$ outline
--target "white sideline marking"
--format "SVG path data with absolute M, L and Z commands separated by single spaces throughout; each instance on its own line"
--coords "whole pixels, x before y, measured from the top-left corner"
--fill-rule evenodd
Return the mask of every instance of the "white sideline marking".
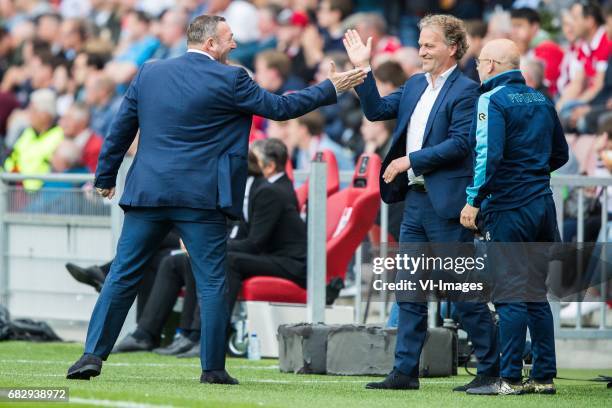
M 104 362 L 102 366 L 123 366 L 156 367 L 194 367 L 194 364 L 166 363 L 122 363 Z M 2 359 L 0 362 L 11 363 L 38 364 L 63 364 L 70 365 L 74 363 L 74 361 L 50 360 L 37 360 L 15 359 Z M 263 366 L 255 366 L 241 365 L 230 367 L 233 369 L 243 369 L 266 370 L 275 370 L 279 368 L 279 365 Z
M 156 405 L 140 403 L 129 401 L 124 401 L 104 400 L 84 398 L 73 397 L 69 397 L 69 404 L 83 404 L 90 405 L 107 407 L 126 408 L 169 408 L 174 407 L 171 405 Z
M 301 379 L 293 380 L 259 379 L 239 378 L 240 383 L 261 383 L 284 384 L 306 384 L 310 383 L 315 384 L 324 384 L 328 383 L 332 384 L 339 383 L 360 383 L 364 385 L 369 381 L 365 379 L 357 380 L 299 380 Z M 148 380 L 155 380 L 168 381 L 168 377 L 136 376 L 122 377 L 114 375 L 112 379 L 117 380 L 125 379 Z M 65 378 L 65 375 L 61 374 L 38 374 L 16 373 L 12 373 L 11 375 L 27 377 L 58 377 Z M 460 384 L 463 382 L 458 380 L 454 381 L 445 380 L 443 381 L 428 380 L 420 379 L 420 382 L 424 384 Z M 199 376 L 197 377 L 186 377 L 185 380 L 199 380 Z

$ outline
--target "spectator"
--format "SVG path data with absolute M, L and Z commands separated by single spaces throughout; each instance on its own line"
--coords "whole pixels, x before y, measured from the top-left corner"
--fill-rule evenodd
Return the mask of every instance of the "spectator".
M 85 101 L 85 83 L 88 78 L 103 72 L 105 64 L 110 60 L 110 54 L 105 54 L 101 51 L 95 52 L 80 52 L 75 58 L 72 64 L 70 73 L 74 89 L 74 99 L 78 101 Z
M 364 41 L 371 37 L 372 39 L 372 56 L 373 58 L 380 54 L 392 54 L 401 48 L 401 44 L 397 38 L 387 34 L 387 26 L 385 20 L 380 14 L 374 13 L 359 13 L 350 17 L 346 23 L 346 26 L 355 28 Z
M 105 137 L 110 127 L 113 117 L 118 110 L 121 101 L 119 97 L 115 96 L 115 85 L 113 81 L 103 73 L 96 75 L 90 75 L 85 84 L 85 103 L 91 108 L 91 113 L 90 128 L 97 134 Z
M 88 168 L 89 172 L 95 173 L 97 162 L 103 139 L 102 137 L 95 133 L 88 127 L 90 119 L 90 115 L 89 110 L 85 104 L 77 102 L 71 106 L 61 118 L 59 124 L 64 133 L 64 137 L 72 142 L 79 148 L 80 156 L 80 163 Z
M 571 10 L 576 34 L 581 43 L 577 51 L 577 57 L 580 67 L 575 76 L 562 93 L 557 105 L 562 120 L 566 121 L 576 107 L 589 103 L 603 89 L 610 50 L 610 43 L 607 37 L 602 12 L 598 4 L 590 1 L 585 3 L 579 2 L 572 4 Z
M 397 62 L 401 65 L 404 72 L 406 78 L 410 78 L 414 74 L 421 72 L 421 61 L 418 54 L 418 49 L 411 47 L 402 47 L 393 54 L 392 59 Z
M 255 80 L 261 87 L 271 92 L 281 95 L 289 91 L 303 89 L 306 85 L 302 80 L 296 77 L 291 74 L 291 60 L 287 55 L 281 52 L 273 50 L 268 50 L 257 55 L 255 61 Z
M 295 140 L 289 137 L 288 126 L 288 121 L 278 121 L 268 120 L 267 124 L 266 133 L 268 138 L 278 139 L 284 143 L 287 149 L 289 158 L 292 159 L 296 148 Z
M 258 36 L 257 25 L 257 19 L 253 17 L 257 15 L 257 8 L 249 2 L 242 0 L 209 0 L 207 14 L 223 16 L 233 31 L 234 39 L 239 45 L 257 41 Z
M 552 100 L 549 90 L 544 83 L 545 77 L 545 71 L 544 64 L 541 59 L 530 58 L 521 58 L 520 68 L 525 79 L 526 85 L 538 91 L 548 98 Z
M 336 104 L 321 107 L 320 111 L 324 117 L 325 121 L 324 131 L 327 136 L 340 145 L 347 147 L 354 152 L 360 151 L 362 144 L 358 134 L 358 131 L 361 121 L 362 114 L 358 99 L 353 92 L 346 92 L 339 95 Z M 319 65 L 315 78 L 318 83 L 327 77 L 330 62 L 333 61 L 339 70 L 343 70 L 352 69 L 345 52 L 332 52 L 327 54 Z
M 506 38 L 510 38 L 512 30 L 511 17 L 509 12 L 502 9 L 497 9 L 490 15 L 487 28 L 487 37 L 485 42 L 495 39 Z
M 374 70 L 374 76 L 376 80 L 377 87 L 381 96 L 382 97 L 386 96 L 398 89 L 407 79 L 401 66 L 399 63 L 392 61 L 388 61 L 383 63 Z
M 352 12 L 352 0 L 322 0 L 319 4 L 317 14 L 317 22 L 322 32 L 324 40 L 323 51 L 327 53 L 331 51 L 344 51 L 343 41 L 344 29 L 342 22 Z
M 59 44 L 60 36 L 60 28 L 62 23 L 62 19 L 60 15 L 53 13 L 47 13 L 38 16 L 35 21 L 36 25 L 36 38 L 49 44 L 53 47 L 52 50 L 55 56 L 62 50 Z
M 578 107 L 572 112 L 571 125 L 575 125 L 578 131 L 582 133 L 595 133 L 612 115 L 612 52 L 610 52 L 608 58 L 603 87 L 595 97 L 586 105 Z M 605 10 L 607 37 L 612 40 L 612 4 L 609 4 Z M 612 41 L 608 43 L 612 45 Z
M 328 149 L 332 151 L 336 157 L 339 170 L 353 170 L 354 164 L 351 154 L 341 146 L 332 140 L 323 132 L 324 126 L 324 119 L 320 111 L 316 110 L 295 119 L 289 120 L 288 130 L 290 137 L 295 140 L 296 145 L 299 149 L 296 156 L 296 168 L 302 170 L 308 170 L 312 159 L 317 151 Z
M 127 84 L 133 77 L 136 73 L 139 67 L 152 57 L 159 45 L 159 41 L 149 33 L 151 18 L 142 11 L 130 10 L 126 16 L 125 24 L 125 28 L 122 32 L 122 38 L 118 47 L 118 52 L 113 60 L 106 65 L 105 72 L 116 84 Z
M 71 61 L 74 60 L 78 53 L 84 49 L 87 38 L 87 29 L 84 21 L 79 19 L 71 18 L 63 21 L 61 25 L 61 36 L 60 34 L 61 52 L 63 57 Z
M 31 126 L 25 129 L 14 145 L 11 153 L 5 162 L 4 167 L 6 171 L 24 174 L 46 174 L 51 170 L 50 165 L 51 158 L 55 149 L 63 139 L 63 130 L 58 126 L 54 125 L 56 114 L 56 98 L 54 92 L 48 89 L 41 89 L 32 93 L 28 109 Z M 31 191 L 38 190 L 43 183 L 38 180 L 26 180 L 22 183 L 26 189 Z
M 278 39 L 277 50 L 281 51 L 288 55 L 292 63 L 292 70 L 294 74 L 308 83 L 313 79 L 316 69 L 315 67 L 308 65 L 303 47 L 303 35 L 309 23 L 309 19 L 306 13 L 285 9 L 279 14 L 278 19 L 279 25 L 277 39 Z M 319 40 L 320 51 L 322 52 L 322 42 Z
M 557 83 L 557 90 L 560 92 L 564 92 L 566 87 L 576 76 L 577 71 L 580 70 L 577 55 L 578 41 L 574 22 L 571 14 L 569 10 L 563 10 L 561 13 L 561 29 L 566 43 L 564 47 L 564 57 L 560 65 L 560 74 Z
M 511 38 L 517 45 L 523 57 L 536 58 L 542 61 L 544 65 L 544 80 L 543 85 L 548 88 L 551 95 L 557 95 L 556 84 L 560 74 L 559 67 L 563 59 L 564 53 L 561 47 L 550 39 L 549 34 L 542 30 L 540 26 L 540 17 L 537 11 L 530 8 L 511 9 L 512 34 Z
M 60 142 L 53 153 L 51 160 L 51 168 L 54 173 L 74 174 L 75 173 L 89 173 L 89 169 L 82 164 L 81 149 L 74 141 L 65 139 Z M 44 187 L 63 188 L 70 188 L 74 186 L 72 183 L 66 182 L 46 182 Z
M 461 71 L 467 76 L 476 82 L 480 82 L 477 70 L 477 65 L 476 61 L 480 54 L 487 34 L 487 26 L 482 20 L 470 20 L 465 23 L 467 35 L 468 49 L 459 63 Z
M 364 115 L 360 129 L 364 144 L 364 153 L 371 154 L 375 154 L 385 158 L 391 146 L 393 130 L 394 130 L 396 124 L 396 120 L 382 121 L 370 122 Z
M 162 15 L 159 35 L 160 45 L 153 56 L 153 58 L 162 59 L 178 57 L 187 51 L 187 41 L 185 35 L 187 24 L 188 24 L 187 17 L 182 11 L 176 10 L 168 10 Z
M 277 45 L 277 37 L 279 26 L 278 21 L 278 17 L 281 11 L 280 7 L 274 4 L 270 4 L 259 9 L 257 16 L 259 37 L 257 41 L 242 45 L 231 52 L 231 58 L 237 61 L 251 70 L 254 69 L 254 59 L 256 54 L 269 49 L 276 49 Z

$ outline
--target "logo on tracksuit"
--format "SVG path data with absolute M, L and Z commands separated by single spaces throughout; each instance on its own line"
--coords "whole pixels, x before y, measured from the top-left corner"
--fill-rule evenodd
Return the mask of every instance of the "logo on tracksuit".
M 483 113 L 479 113 L 478 115 L 478 119 L 481 121 L 482 121 L 486 120 L 487 116 L 484 112 Z

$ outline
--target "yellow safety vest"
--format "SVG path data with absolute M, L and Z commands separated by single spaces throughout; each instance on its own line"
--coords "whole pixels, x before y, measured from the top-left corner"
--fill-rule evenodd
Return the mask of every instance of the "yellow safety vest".
M 59 126 L 55 126 L 38 136 L 32 127 L 26 128 L 14 145 L 12 153 L 5 161 L 4 168 L 7 172 L 16 172 L 27 175 L 30 174 L 46 174 L 51 171 L 51 167 L 50 163 L 53 153 L 64 137 L 63 131 Z M 29 191 L 35 191 L 41 188 L 43 182 L 39 180 L 24 180 L 23 184 L 25 189 Z

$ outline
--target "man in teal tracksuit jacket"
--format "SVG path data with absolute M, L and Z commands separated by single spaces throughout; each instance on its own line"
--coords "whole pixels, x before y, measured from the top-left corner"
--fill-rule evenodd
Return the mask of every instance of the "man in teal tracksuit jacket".
M 482 93 L 478 100 L 472 131 L 475 155 L 473 181 L 467 189 L 467 203 L 461 215 L 461 222 L 465 227 L 475 228 L 475 218 L 479 211 L 484 223 L 484 236 L 488 242 L 560 242 L 550 184 L 550 173 L 565 164 L 568 159 L 568 147 L 553 104 L 539 92 L 527 86 L 518 66 L 520 55 L 514 43 L 508 40 L 494 40 L 484 47 L 478 61 Z M 534 250 L 535 244 L 506 246 L 493 244 L 489 246 L 489 251 L 499 256 L 489 260 L 490 272 L 497 283 L 493 292 L 493 300 L 500 318 L 499 332 L 501 356 L 500 365 L 501 379 L 496 385 L 467 390 L 474 394 L 515 394 L 527 392 L 555 393 L 553 379 L 556 375 L 556 366 L 553 321 L 549 304 L 546 300 L 545 268 L 534 268 L 532 260 L 527 265 L 525 249 Z M 526 384 L 522 384 L 522 358 L 528 326 L 531 334 L 534 363 L 531 377 Z

